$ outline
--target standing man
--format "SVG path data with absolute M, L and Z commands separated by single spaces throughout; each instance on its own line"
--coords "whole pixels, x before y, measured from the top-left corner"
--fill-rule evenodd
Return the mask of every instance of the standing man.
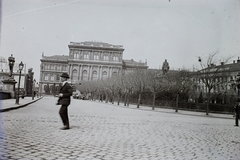
M 238 101 L 235 107 L 234 106 L 235 114 L 235 126 L 239 126 L 238 123 L 238 122 L 240 118 L 240 99 L 238 99 Z
M 59 77 L 61 77 L 62 87 L 60 88 L 59 95 L 58 103 L 56 104 L 61 105 L 62 105 L 59 111 L 60 116 L 62 120 L 64 127 L 60 128 L 63 130 L 71 129 L 70 128 L 69 124 L 68 111 L 68 106 L 70 105 L 72 93 L 73 91 L 72 92 L 72 87 L 70 85 L 67 81 L 67 80 L 69 77 L 70 76 L 66 73 L 61 73 L 63 74 Z

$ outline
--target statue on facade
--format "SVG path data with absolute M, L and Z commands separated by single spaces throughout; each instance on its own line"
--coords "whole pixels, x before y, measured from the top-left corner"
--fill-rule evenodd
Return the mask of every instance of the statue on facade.
M 8 58 L 9 63 L 10 75 L 8 76 L 12 77 L 13 69 L 15 61 L 15 59 L 11 53 L 11 57 Z
M 165 59 L 165 61 L 163 63 L 162 68 L 163 74 L 167 73 L 170 67 L 169 66 L 169 62 L 168 64 L 167 59 Z

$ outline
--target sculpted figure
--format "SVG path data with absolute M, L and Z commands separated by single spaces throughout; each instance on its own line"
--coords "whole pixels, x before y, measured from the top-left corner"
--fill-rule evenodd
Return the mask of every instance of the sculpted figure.
M 167 59 L 165 59 L 165 61 L 163 63 L 162 68 L 163 74 L 167 73 L 170 67 L 169 66 L 169 62 L 168 64 Z

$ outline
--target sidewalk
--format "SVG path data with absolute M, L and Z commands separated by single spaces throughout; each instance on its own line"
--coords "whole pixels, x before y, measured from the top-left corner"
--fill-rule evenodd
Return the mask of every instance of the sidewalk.
M 16 100 L 17 99 L 12 99 L 0 100 L 0 112 L 3 112 L 11 110 L 20 108 L 28 105 L 37 101 L 43 97 L 34 97 L 34 100 L 32 100 L 32 97 L 24 97 L 24 99 L 20 98 L 19 99 L 19 104 L 15 104 Z
M 160 112 L 174 114 L 186 115 L 195 116 L 208 117 L 215 118 L 232 119 L 236 119 L 233 116 L 233 114 L 224 114 L 214 113 L 210 113 L 207 115 L 206 116 L 206 112 L 196 112 L 192 111 L 178 110 L 178 112 L 175 112 L 175 109 L 163 108 L 156 108 L 153 110 L 152 111 L 152 107 L 148 106 L 141 106 L 138 108 L 137 109 L 137 105 L 129 104 L 129 106 L 123 106 L 123 104 L 117 105 L 116 101 L 114 104 L 102 102 L 96 101 L 95 102 L 99 103 L 103 103 L 120 107 L 128 108 L 132 109 L 143 110 L 155 112 Z
M 120 107 L 133 109 L 150 111 L 155 112 L 159 112 L 175 114 L 187 115 L 196 116 L 206 117 L 219 118 L 230 119 L 234 119 L 233 115 L 229 114 L 222 114 L 214 113 L 210 113 L 207 116 L 205 112 L 198 112 L 190 111 L 178 110 L 178 112 L 175 112 L 175 109 L 160 108 L 156 108 L 153 110 L 152 111 L 152 107 L 144 106 L 140 106 L 138 109 L 136 105 L 130 104 L 128 105 L 130 106 L 123 106 L 123 104 L 117 105 L 116 101 L 114 104 L 102 102 L 94 101 L 92 101 L 92 102 L 108 104 L 109 105 Z M 0 112 L 3 112 L 11 110 L 20 108 L 26 106 L 39 100 L 44 97 L 35 97 L 33 101 L 32 98 L 33 97 L 25 97 L 24 99 L 20 98 L 19 101 L 19 105 L 15 104 L 16 99 L 0 100 Z

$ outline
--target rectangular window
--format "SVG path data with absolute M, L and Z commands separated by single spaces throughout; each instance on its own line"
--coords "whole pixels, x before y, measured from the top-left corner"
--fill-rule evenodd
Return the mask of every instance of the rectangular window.
M 104 56 L 104 61 L 108 61 L 109 59 L 109 57 L 105 55 Z
M 99 60 L 99 56 L 98 55 L 94 55 L 94 60 Z
M 89 59 L 89 55 L 88 54 L 84 54 L 84 59 Z
M 113 59 L 113 61 L 118 61 L 118 57 L 116 56 L 114 56 Z

